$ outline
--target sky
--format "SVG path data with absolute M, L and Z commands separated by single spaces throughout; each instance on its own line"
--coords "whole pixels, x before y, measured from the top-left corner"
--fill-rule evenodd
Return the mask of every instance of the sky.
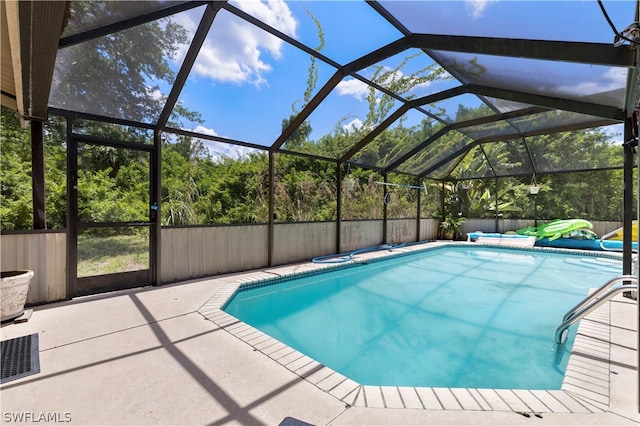
M 282 121 L 303 108 L 311 57 L 299 49 L 221 9 L 215 20 L 179 99 L 183 105 L 202 114 L 203 124 L 188 123 L 189 130 L 265 146 L 271 145 L 281 133 Z M 467 35 L 613 43 L 614 34 L 595 0 L 550 1 L 452 0 L 443 2 L 425 1 L 381 1 L 382 5 L 394 14 L 410 31 L 422 33 Z M 401 38 L 400 34 L 363 1 L 314 1 L 250 0 L 229 3 L 312 48 L 319 48 L 321 44 L 316 21 L 320 23 L 325 41 L 320 52 L 342 66 L 384 45 Z M 557 91 L 578 97 L 625 87 L 626 71 L 607 67 L 587 67 L 568 64 L 560 68 L 550 68 L 545 61 L 530 61 L 526 64 L 510 58 L 483 58 L 482 62 L 491 72 L 505 75 L 517 87 L 528 86 L 543 93 Z M 309 118 L 313 131 L 310 138 L 316 140 L 338 127 L 350 130 L 362 125 L 368 111 L 367 86 L 358 80 L 347 76 L 330 94 L 322 104 Z M 407 57 L 412 58 L 396 72 L 407 75 L 432 64 L 430 58 L 418 51 L 408 51 L 377 64 L 389 70 L 397 68 Z M 621 31 L 632 22 L 635 6 L 632 0 L 604 0 L 603 4 L 617 29 Z M 424 96 L 459 85 L 456 79 L 427 82 L 413 89 L 412 96 Z M 203 13 L 202 7 L 171 17 L 193 34 Z M 239 156 L 251 150 L 204 141 L 214 155 Z M 312 93 L 316 93 L 337 70 L 317 60 L 318 78 Z M 177 72 L 188 48 L 186 44 L 170 62 Z M 439 104 L 454 114 L 460 98 Z M 453 64 L 469 60 L 468 55 L 449 55 Z M 413 124 L 422 117 L 413 113 L 406 117 L 405 125 Z M 480 103 L 474 96 L 466 96 L 467 106 L 476 106 Z M 368 79 L 375 70 L 371 67 L 360 72 Z M 609 130 L 612 134 L 622 131 L 621 125 Z M 169 86 L 162 89 L 168 94 Z

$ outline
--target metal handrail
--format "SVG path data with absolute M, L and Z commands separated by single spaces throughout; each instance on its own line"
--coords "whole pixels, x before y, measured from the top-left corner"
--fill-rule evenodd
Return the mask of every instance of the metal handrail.
M 619 228 L 606 234 L 601 237 L 600 240 L 605 240 L 612 236 L 616 234 L 620 231 L 621 228 Z
M 608 240 L 608 238 L 619 233 L 620 229 L 620 228 L 603 235 L 598 239 L 600 246 L 603 251 L 608 251 L 619 252 L 623 250 L 621 250 L 608 248 L 604 245 L 605 240 Z M 632 247 L 632 252 L 637 254 L 637 250 L 634 250 Z
M 575 312 L 581 309 L 586 305 L 590 303 L 594 299 L 599 297 L 603 293 L 615 284 L 619 282 L 631 282 L 637 284 L 638 280 L 637 276 L 631 275 L 623 275 L 614 278 L 606 282 L 600 287 L 593 292 L 572 308 L 567 311 L 562 320 L 563 322 L 567 320 L 573 316 Z
M 599 244 L 602 250 L 605 251 L 613 251 L 617 252 L 622 251 L 616 249 L 608 248 L 605 246 L 604 241 L 606 240 L 605 236 L 604 236 L 599 239 Z
M 555 343 L 560 345 L 566 342 L 569 327 L 602 305 L 610 299 L 619 293 L 635 289 L 637 291 L 639 285 L 625 285 L 608 290 L 603 296 L 573 315 L 573 316 L 562 323 L 556 330 L 554 338 Z

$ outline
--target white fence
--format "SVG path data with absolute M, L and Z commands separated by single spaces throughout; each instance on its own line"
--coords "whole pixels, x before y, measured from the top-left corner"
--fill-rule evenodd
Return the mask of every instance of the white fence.
M 515 219 L 499 219 L 497 222 L 493 219 L 468 219 L 463 224 L 462 233 L 465 238 L 467 233 L 479 231 L 486 232 L 495 232 L 504 233 L 509 231 L 513 231 L 535 225 L 533 220 Z M 598 236 L 602 236 L 612 231 L 622 227 L 622 222 L 612 221 L 603 221 L 593 222 L 592 220 L 593 230 Z M 538 221 L 539 225 L 544 222 Z
M 161 284 L 196 278 L 268 267 L 268 225 L 253 225 L 163 228 L 161 236 L 159 271 Z M 27 304 L 45 303 L 67 298 L 66 283 L 66 232 L 33 231 L 21 233 L 8 233 L 0 236 L 0 266 L 3 271 L 26 269 L 34 270 L 35 275 L 31 283 Z M 272 265 L 307 261 L 314 257 L 336 252 L 336 238 L 337 226 L 335 222 L 274 224 Z M 384 221 L 379 220 L 341 222 L 339 251 L 346 252 L 360 248 L 377 246 L 383 242 Z M 396 243 L 435 239 L 437 235 L 438 223 L 432 219 L 420 219 L 420 236 L 417 236 L 417 223 L 415 219 L 391 219 L 387 221 L 386 243 Z M 532 220 L 500 220 L 496 223 L 494 219 L 469 219 L 463 224 L 462 234 L 475 231 L 492 232 L 504 232 L 534 225 Z M 603 235 L 620 227 L 622 222 L 593 222 L 595 233 Z
M 268 265 L 268 225 L 244 225 L 238 226 L 189 227 L 185 228 L 163 228 L 161 238 L 160 281 L 164 283 L 265 267 Z M 336 240 L 337 224 L 333 222 L 311 222 L 307 223 L 274 224 L 272 264 L 277 265 L 306 261 L 318 256 L 336 253 Z M 380 245 L 383 241 L 383 220 L 367 220 L 363 221 L 341 221 L 339 252 L 347 252 L 360 248 Z M 417 241 L 417 223 L 415 219 L 394 219 L 387 221 L 387 242 L 394 243 Z M 420 227 L 420 239 L 436 239 L 437 221 L 430 219 L 422 219 Z
M 161 236 L 159 273 L 161 282 L 166 283 L 189 279 L 263 267 L 267 265 L 267 225 L 248 225 L 246 226 L 231 226 L 163 228 Z
M 0 235 L 0 267 L 2 271 L 25 270 L 32 270 L 36 273 L 31 281 L 27 300 L 28 304 L 46 303 L 66 298 L 66 232 L 51 232 L 8 234 Z

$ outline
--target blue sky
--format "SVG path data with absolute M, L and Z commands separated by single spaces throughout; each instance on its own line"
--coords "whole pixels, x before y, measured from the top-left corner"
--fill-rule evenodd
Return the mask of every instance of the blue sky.
M 200 132 L 267 146 L 271 145 L 280 134 L 282 120 L 301 108 L 310 60 L 309 55 L 223 10 L 218 15 L 178 101 L 189 108 L 202 113 L 204 124 L 189 128 Z M 389 1 L 381 3 L 392 12 L 412 31 L 425 33 L 487 36 L 612 43 L 614 35 L 595 1 L 458 1 L 422 1 Z M 315 49 L 319 44 L 318 32 L 311 15 L 321 23 L 326 44 L 321 53 L 341 64 L 345 64 L 402 36 L 369 6 L 362 1 L 230 1 L 234 6 L 267 23 L 293 38 Z M 339 123 L 349 129 L 362 124 L 367 113 L 366 86 L 352 77 L 342 81 L 310 119 L 314 140 L 331 131 Z M 624 85 L 625 73 L 609 69 L 595 69 L 580 82 L 581 88 L 566 88 L 585 92 L 603 90 L 601 82 L 610 80 L 613 88 Z M 633 0 L 614 1 L 608 0 L 603 3 L 619 32 L 631 23 L 636 4 Z M 199 8 L 172 17 L 193 34 L 204 9 Z M 414 95 L 422 96 L 440 91 L 458 84 L 454 79 L 425 84 L 414 90 Z M 237 156 L 246 149 L 206 142 L 213 154 Z M 420 55 L 409 62 L 400 72 L 406 75 L 430 64 L 428 56 Z M 336 70 L 332 67 L 317 61 L 319 67 L 316 93 Z M 407 56 L 409 52 L 381 62 L 386 67 L 393 69 Z M 171 64 L 178 70 L 188 46 L 184 46 Z M 520 77 L 525 83 L 534 81 L 525 75 Z M 363 76 L 370 77 L 371 69 L 362 71 Z M 458 109 L 454 101 L 446 108 Z M 495 61 L 495 67 L 503 66 L 503 62 Z M 412 114 L 408 121 L 420 118 Z

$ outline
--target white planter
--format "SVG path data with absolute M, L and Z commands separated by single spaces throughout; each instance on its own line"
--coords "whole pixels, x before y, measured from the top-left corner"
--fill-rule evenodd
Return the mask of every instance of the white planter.
M 20 316 L 24 311 L 24 306 L 26 302 L 30 282 L 34 275 L 34 272 L 30 270 L 22 270 L 18 271 L 1 271 L 0 297 L 1 301 L 1 312 L 0 321 L 6 321 Z

